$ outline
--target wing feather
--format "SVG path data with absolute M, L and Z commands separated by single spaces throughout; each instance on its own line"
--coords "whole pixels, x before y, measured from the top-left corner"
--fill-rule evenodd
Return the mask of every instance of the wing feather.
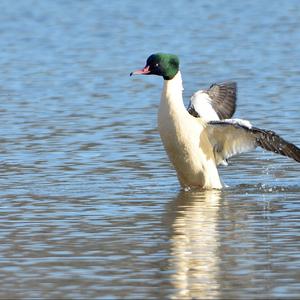
M 188 110 L 190 114 L 196 117 L 201 117 L 209 121 L 209 120 L 230 119 L 234 113 L 236 108 L 237 86 L 236 82 L 229 81 L 225 82 L 212 84 L 208 90 L 200 90 L 193 95 L 188 106 Z
M 254 127 L 253 128 L 249 122 L 242 120 L 235 119 L 231 120 L 211 121 L 207 124 L 208 135 L 214 147 L 215 156 L 217 164 L 219 164 L 231 157 L 237 154 L 253 150 L 258 146 L 268 151 L 271 151 L 291 158 L 300 163 L 300 149 L 295 145 L 285 140 L 274 132 Z
M 212 105 L 215 110 L 217 113 L 220 119 L 230 119 L 233 115 L 236 109 L 237 86 L 236 82 L 228 81 L 230 82 L 225 82 L 221 83 L 213 84 L 207 91 L 208 94 L 213 101 L 212 100 Z

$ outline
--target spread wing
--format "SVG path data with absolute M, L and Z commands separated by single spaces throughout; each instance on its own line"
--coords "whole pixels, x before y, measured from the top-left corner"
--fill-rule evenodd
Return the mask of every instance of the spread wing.
M 212 84 L 208 90 L 200 90 L 195 93 L 191 98 L 188 108 L 190 114 L 196 117 L 201 117 L 208 121 L 211 120 L 230 119 L 234 113 L 236 108 L 237 88 L 236 82 L 229 81 L 225 82 Z
M 231 120 L 211 121 L 207 123 L 208 136 L 214 147 L 214 152 L 217 164 L 226 163 L 227 159 L 237 154 L 252 150 L 258 146 L 266 150 L 286 156 L 291 158 L 300 163 L 300 149 L 295 145 L 285 140 L 275 133 L 275 132 L 257 128 L 251 126 L 250 122 L 237 119 L 233 119 Z

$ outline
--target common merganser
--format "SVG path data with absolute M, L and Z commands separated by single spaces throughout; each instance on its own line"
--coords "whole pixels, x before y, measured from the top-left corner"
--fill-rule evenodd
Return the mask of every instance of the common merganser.
M 257 128 L 252 126 L 249 121 L 238 119 L 231 119 L 236 107 L 236 82 L 229 82 L 214 84 L 207 90 L 196 92 L 192 97 L 187 110 L 184 104 L 182 94 L 183 89 L 178 57 L 172 54 L 156 53 L 148 57 L 145 68 L 131 73 L 130 75 L 157 75 L 163 77 L 164 82 L 158 114 L 158 128 L 166 152 L 176 171 L 179 182 L 183 188 L 221 189 L 222 185 L 217 168 L 220 164 L 227 164 L 227 159 L 235 155 L 254 149 L 259 146 L 269 151 L 289 157 L 300 163 L 300 149 L 293 144 L 288 142 L 272 131 Z

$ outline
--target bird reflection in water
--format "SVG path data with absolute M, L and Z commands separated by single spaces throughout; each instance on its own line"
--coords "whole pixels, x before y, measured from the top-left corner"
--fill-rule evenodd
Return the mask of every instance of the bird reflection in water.
M 218 218 L 219 204 L 222 192 L 217 190 L 209 190 L 198 192 L 180 192 L 175 200 L 173 201 L 171 209 L 174 214 L 171 229 L 170 269 L 175 270 L 171 277 L 172 285 L 174 285 L 176 291 L 172 298 L 179 299 L 183 298 L 187 299 L 218 298 L 219 294 L 219 284 L 218 280 L 219 268 L 218 243 L 219 245 L 218 227 Z

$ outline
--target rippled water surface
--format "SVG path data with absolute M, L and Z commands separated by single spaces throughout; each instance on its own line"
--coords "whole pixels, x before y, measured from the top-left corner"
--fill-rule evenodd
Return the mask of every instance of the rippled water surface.
M 229 166 L 220 169 L 221 177 L 229 187 L 221 191 L 182 192 L 161 144 L 156 127 L 156 116 L 162 83 L 159 77 L 129 77 L 130 72 L 143 66 L 148 55 L 157 51 L 172 52 L 180 55 L 186 101 L 196 89 L 208 87 L 212 82 L 229 79 L 237 80 L 239 88 L 237 117 L 248 119 L 258 127 L 274 130 L 295 144 L 300 145 L 300 83 L 300 1 L 157 1 L 28 1 L 5 1 L 1 2 L 0 57 L 0 137 L 1 189 L 0 298 L 103 298 L 149 299 L 256 298 L 299 297 L 300 291 L 300 165 L 291 160 L 258 150 L 232 159 Z

